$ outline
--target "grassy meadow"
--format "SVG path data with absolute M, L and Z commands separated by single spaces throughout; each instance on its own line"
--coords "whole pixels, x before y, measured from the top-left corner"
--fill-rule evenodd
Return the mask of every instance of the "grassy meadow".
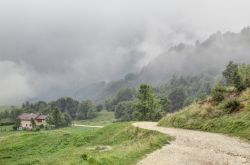
M 171 138 L 158 132 L 141 129 L 133 127 L 130 123 L 114 123 L 116 124 L 111 124 L 103 128 L 99 129 L 80 127 L 71 127 L 54 130 L 45 130 L 37 132 L 19 131 L 10 131 L 9 134 L 0 134 L 0 165 L 32 165 L 36 164 L 57 165 L 72 165 L 76 164 L 91 165 L 125 165 L 134 164 L 146 154 L 152 152 L 168 142 Z
M 92 125 L 97 125 L 102 126 L 110 124 L 115 120 L 114 116 L 114 112 L 109 112 L 104 110 L 100 112 L 95 113 L 97 114 L 97 117 L 92 119 L 84 120 L 80 120 L 72 122 L 75 124 Z
M 235 97 L 240 103 L 240 107 L 237 111 L 232 113 L 228 113 L 224 106 L 230 98 L 227 98 L 222 102 L 218 105 L 215 105 L 209 101 L 209 99 L 201 103 L 192 104 L 192 105 L 178 112 L 173 114 L 169 114 L 161 120 L 160 119 L 159 126 L 173 127 L 190 129 L 194 129 L 212 132 L 221 133 L 227 134 L 240 137 L 249 141 L 250 141 L 250 88 L 240 95 Z

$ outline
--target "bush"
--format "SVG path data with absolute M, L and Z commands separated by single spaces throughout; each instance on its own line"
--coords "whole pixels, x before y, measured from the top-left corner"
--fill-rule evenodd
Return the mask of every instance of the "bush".
M 40 129 L 44 128 L 44 125 L 42 123 L 39 127 Z
M 226 89 L 223 85 L 219 84 L 217 85 L 216 85 L 214 89 L 212 91 L 211 95 L 214 102 L 218 103 L 224 100 L 225 96 Z
M 234 99 L 231 99 L 227 100 L 224 104 L 224 106 L 223 106 L 225 110 L 227 113 L 231 113 L 239 109 L 240 105 L 240 102 L 238 100 Z
M 88 159 L 88 155 L 84 153 L 84 154 L 81 155 L 82 160 L 87 160 Z
M 12 127 L 13 130 L 17 130 L 17 127 L 15 126 Z
M 241 92 L 245 90 L 246 88 L 246 84 L 242 82 L 240 82 L 234 86 L 236 87 L 236 88 L 238 92 Z

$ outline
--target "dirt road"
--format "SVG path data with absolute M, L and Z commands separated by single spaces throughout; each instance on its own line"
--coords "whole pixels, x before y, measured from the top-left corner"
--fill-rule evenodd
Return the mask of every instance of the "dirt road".
M 139 122 L 132 125 L 139 127 L 147 129 L 154 130 L 176 137 L 176 140 L 171 142 L 171 144 L 165 146 L 149 155 L 138 163 L 138 165 L 250 165 L 250 144 L 241 140 L 223 135 L 219 134 L 209 133 L 197 131 L 188 130 L 171 128 L 158 127 L 156 122 Z
M 105 126 L 96 126 L 88 125 L 76 124 L 72 124 L 72 126 L 86 127 L 97 128 L 103 128 Z

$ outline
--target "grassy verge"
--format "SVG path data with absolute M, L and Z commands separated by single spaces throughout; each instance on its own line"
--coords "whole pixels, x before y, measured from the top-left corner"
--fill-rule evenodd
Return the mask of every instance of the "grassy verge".
M 101 112 L 97 112 L 97 117 L 93 119 L 85 120 L 74 121 L 73 123 L 76 124 L 91 125 L 98 125 L 102 126 L 107 125 L 112 123 L 113 120 L 114 122 L 114 112 L 102 111 Z
M 210 103 L 194 104 L 190 106 L 179 112 L 172 114 L 170 114 L 163 118 L 159 123 L 160 126 L 175 127 L 179 128 L 194 129 L 212 132 L 221 133 L 227 134 L 240 137 L 249 141 L 250 141 L 250 90 L 248 90 L 241 95 L 236 98 L 240 101 L 241 107 L 238 111 L 231 114 L 225 113 L 223 106 L 227 100 L 216 106 Z
M 129 123 L 115 123 L 100 129 L 96 129 L 76 127 L 66 128 L 55 130 L 36 132 L 22 132 L 4 136 L 2 136 L 0 140 L 1 144 L 0 147 L 0 164 L 7 165 L 25 164 L 26 165 L 30 164 L 63 165 L 69 164 L 104 165 L 125 165 L 134 164 L 147 153 L 149 153 L 159 148 L 170 140 L 170 138 L 158 132 L 146 130 L 134 127 Z
M 1 137 L 15 133 L 13 130 L 13 125 L 9 125 L 7 126 L 0 126 L 0 137 Z

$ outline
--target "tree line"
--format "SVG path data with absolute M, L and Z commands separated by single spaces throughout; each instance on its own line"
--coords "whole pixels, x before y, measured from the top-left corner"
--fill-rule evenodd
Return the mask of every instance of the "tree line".
M 208 75 L 190 76 L 179 76 L 181 77 L 174 76 L 170 82 L 153 88 L 151 85 L 145 84 L 141 84 L 138 89 L 124 89 L 120 90 L 116 96 L 112 98 L 108 98 L 105 102 L 106 109 L 110 111 L 114 111 L 116 119 L 124 121 L 135 120 L 152 120 L 150 121 L 158 120 L 167 113 L 171 113 L 179 110 L 186 106 L 190 105 L 191 103 L 200 101 L 206 99 L 207 96 L 211 94 L 214 100 L 220 101 L 224 99 L 224 94 L 227 86 L 232 87 L 239 93 L 249 87 L 250 87 L 250 65 L 246 64 L 237 64 L 231 61 L 230 61 L 226 68 L 223 72 L 223 76 L 216 80 L 219 81 L 219 85 L 215 85 L 216 78 Z M 233 100 L 227 104 L 229 105 L 236 106 L 239 102 Z
M 208 94 L 210 94 L 211 90 L 210 86 L 211 86 L 213 81 L 209 78 L 203 75 L 204 76 L 188 77 L 181 77 L 173 76 L 172 80 L 169 83 L 154 87 L 148 84 L 141 84 L 138 89 L 130 88 L 121 89 L 114 98 L 111 97 L 105 100 L 105 108 L 109 111 L 115 112 L 115 118 L 122 121 L 137 120 L 151 120 L 153 121 L 158 120 L 162 117 L 167 113 L 175 112 L 180 109 L 184 106 L 191 104 L 192 102 L 201 100 L 205 99 Z
M 23 113 L 37 113 L 44 114 L 48 115 L 48 123 L 54 125 L 61 126 L 65 126 L 70 124 L 72 119 L 73 120 L 80 120 L 91 119 L 96 117 L 96 112 L 100 111 L 103 109 L 103 105 L 100 104 L 96 105 L 93 101 L 89 100 L 84 100 L 80 102 L 79 101 L 69 97 L 63 97 L 54 101 L 48 102 L 48 103 L 44 101 L 40 101 L 32 103 L 28 101 L 22 104 L 21 108 L 16 107 L 12 107 L 10 110 L 6 110 L 2 112 L 0 112 L 0 120 L 3 119 L 7 119 L 11 122 L 15 122 L 18 116 L 19 115 Z

